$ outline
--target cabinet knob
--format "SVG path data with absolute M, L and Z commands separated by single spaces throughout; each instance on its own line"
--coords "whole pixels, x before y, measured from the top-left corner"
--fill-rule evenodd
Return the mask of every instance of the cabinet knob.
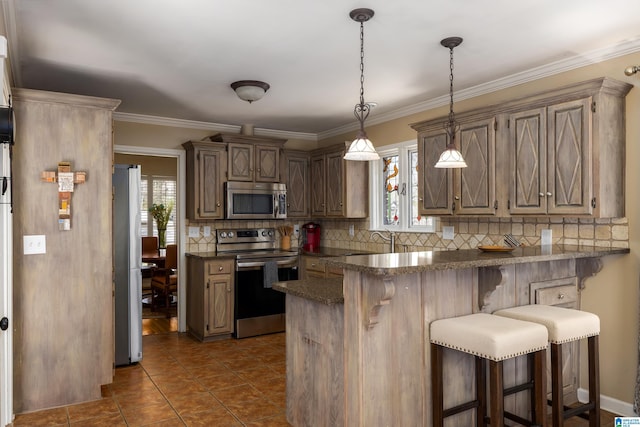
M 223 271 L 224 270 L 222 266 L 219 266 L 218 270 L 221 271 Z
M 544 197 L 544 193 L 540 192 L 539 195 L 539 197 Z
M 461 198 L 458 196 L 454 196 L 455 201 L 456 200 L 459 200 Z
M 547 197 L 551 197 L 552 195 L 552 193 L 551 192 L 547 192 L 546 195 Z
M 562 293 L 558 295 L 558 299 L 561 300 L 565 298 L 565 294 L 562 294 Z
M 221 205 L 220 201 L 219 203 L 218 201 L 216 204 L 216 207 L 220 207 Z
M 419 201 L 423 201 L 423 198 L 421 197 L 418 198 Z

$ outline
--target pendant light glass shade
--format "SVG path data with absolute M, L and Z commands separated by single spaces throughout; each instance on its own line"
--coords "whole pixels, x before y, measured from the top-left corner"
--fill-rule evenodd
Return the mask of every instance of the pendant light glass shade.
M 380 158 L 378 154 L 373 146 L 371 142 L 367 137 L 366 133 L 359 132 L 357 138 L 351 143 L 349 148 L 347 152 L 343 158 L 346 160 L 362 161 L 366 161 L 377 160 Z
M 454 147 L 449 147 L 441 154 L 438 161 L 435 166 L 437 168 L 463 168 L 467 167 L 467 165 L 463 158 L 462 154 Z
M 370 112 L 371 104 L 364 102 L 364 22 L 368 21 L 374 14 L 374 10 L 363 8 L 361 9 L 355 9 L 350 12 L 350 17 L 355 21 L 360 23 L 360 96 L 360 102 L 354 106 L 354 114 L 360 125 L 360 128 L 355 140 L 351 143 L 349 149 L 343 158 L 346 160 L 365 161 L 377 160 L 380 158 L 364 130 L 364 123 Z

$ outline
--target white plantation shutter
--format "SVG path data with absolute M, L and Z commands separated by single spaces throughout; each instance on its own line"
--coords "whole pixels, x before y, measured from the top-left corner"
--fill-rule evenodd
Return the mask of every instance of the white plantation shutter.
M 156 224 L 148 210 L 153 204 L 166 204 L 173 202 L 173 208 L 170 219 L 167 225 L 166 240 L 166 244 L 175 244 L 177 240 L 176 237 L 176 179 L 172 177 L 153 175 L 143 175 L 141 178 L 141 232 L 142 236 L 158 236 Z

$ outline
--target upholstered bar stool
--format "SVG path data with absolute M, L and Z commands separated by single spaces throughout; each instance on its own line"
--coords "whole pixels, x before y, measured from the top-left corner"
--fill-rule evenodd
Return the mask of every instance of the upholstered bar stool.
M 546 328 L 538 324 L 482 313 L 432 321 L 430 326 L 432 385 L 433 427 L 443 427 L 444 418 L 472 409 L 476 409 L 476 426 L 485 426 L 487 422 L 486 367 L 486 360 L 489 360 L 489 381 L 490 401 L 489 422 L 492 427 L 503 427 L 505 417 L 524 425 L 546 426 L 546 350 L 548 343 L 548 334 Z M 476 399 L 444 410 L 443 350 L 445 347 L 473 355 L 475 360 Z M 522 355 L 528 355 L 528 365 L 531 381 L 504 391 L 502 361 Z M 532 420 L 527 420 L 504 410 L 504 396 L 528 389 L 532 392 L 531 406 Z
M 551 350 L 552 400 L 552 426 L 559 427 L 565 425 L 563 421 L 576 415 L 589 420 L 590 427 L 600 426 L 599 356 L 598 340 L 600 329 L 599 317 L 594 314 L 574 309 L 536 304 L 495 311 L 494 315 L 543 324 L 547 328 Z M 565 407 L 563 401 L 562 344 L 587 338 L 588 342 L 589 402 L 573 408 Z

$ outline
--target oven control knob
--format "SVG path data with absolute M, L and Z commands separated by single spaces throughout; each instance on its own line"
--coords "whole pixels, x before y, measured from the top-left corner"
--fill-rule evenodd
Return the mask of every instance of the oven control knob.
M 267 234 L 267 233 L 264 229 L 261 234 L 263 235 L 261 236 L 266 236 Z
M 231 238 L 235 237 L 234 236 L 234 232 L 230 231 L 228 233 L 228 237 Z
M 269 230 L 268 232 L 268 236 L 272 237 L 274 234 L 272 230 Z
M 223 232 L 220 233 L 220 238 L 224 239 L 225 238 L 227 237 L 227 233 L 223 231 Z

